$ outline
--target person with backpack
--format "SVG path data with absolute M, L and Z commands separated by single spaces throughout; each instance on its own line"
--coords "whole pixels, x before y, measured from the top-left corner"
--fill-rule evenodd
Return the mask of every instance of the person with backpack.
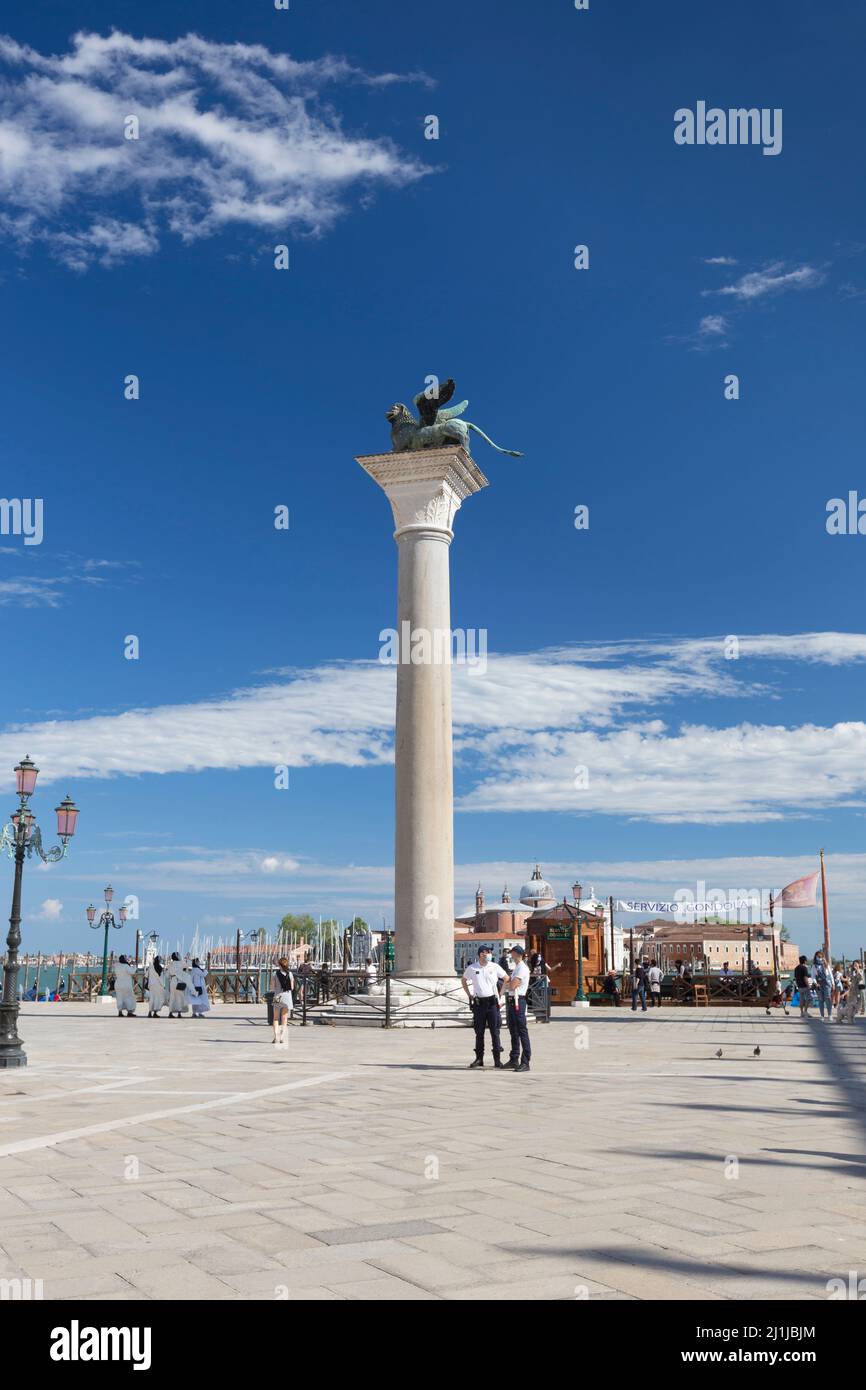
M 271 985 L 272 992 L 273 1045 L 288 1048 L 288 1020 L 293 1007 L 294 976 L 291 971 L 288 958 L 281 956 L 273 973 Z
M 812 978 L 810 974 L 806 955 L 801 955 L 794 973 L 795 982 L 799 997 L 800 1017 L 807 1017 L 811 1002 Z

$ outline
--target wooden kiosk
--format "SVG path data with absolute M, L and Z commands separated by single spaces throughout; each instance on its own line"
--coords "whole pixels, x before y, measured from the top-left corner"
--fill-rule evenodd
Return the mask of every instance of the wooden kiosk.
M 591 994 L 601 992 L 605 968 L 604 917 L 578 908 L 564 901 L 551 908 L 540 909 L 527 918 L 525 925 L 528 953 L 541 952 L 550 970 L 551 1001 L 560 1004 L 570 1004 L 575 998 L 578 987 L 578 944 L 582 936 L 584 994 L 588 999 Z M 580 931 L 578 931 L 578 911 L 580 916 Z

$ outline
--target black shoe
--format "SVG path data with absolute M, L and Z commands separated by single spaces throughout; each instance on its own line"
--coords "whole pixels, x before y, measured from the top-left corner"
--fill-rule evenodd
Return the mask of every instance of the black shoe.
M 530 1072 L 530 1065 L 528 1061 L 523 1061 L 514 1069 L 518 1072 Z
M 483 1069 L 484 1063 L 482 1059 L 477 1059 L 470 1064 L 468 1069 Z
M 518 1062 L 513 1060 L 509 1060 L 508 1062 L 502 1065 L 502 1069 L 514 1070 L 518 1070 Z
M 504 1069 L 503 1064 L 497 1059 L 494 1063 L 494 1069 Z

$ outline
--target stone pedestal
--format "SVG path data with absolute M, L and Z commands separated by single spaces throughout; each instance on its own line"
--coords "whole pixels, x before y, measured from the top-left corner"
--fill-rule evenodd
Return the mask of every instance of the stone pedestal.
M 489 484 L 485 476 L 462 447 L 456 447 L 358 457 L 358 462 L 384 491 L 393 510 L 398 551 L 397 674 L 395 749 L 396 809 L 395 880 L 395 977 L 434 988 L 459 984 L 454 969 L 453 798 L 449 548 L 452 540 L 454 516 L 464 500 Z

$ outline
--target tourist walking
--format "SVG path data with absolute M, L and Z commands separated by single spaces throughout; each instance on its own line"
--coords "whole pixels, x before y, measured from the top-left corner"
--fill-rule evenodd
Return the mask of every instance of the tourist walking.
M 530 971 L 524 960 L 525 952 L 521 946 L 514 946 L 511 951 L 513 962 L 511 973 L 504 986 L 506 994 L 506 1018 L 511 1042 L 509 1059 L 504 1068 L 520 1072 L 530 1071 L 531 1047 L 527 1022 L 527 992 L 530 980 Z
M 284 956 L 280 958 L 272 976 L 271 987 L 272 991 L 273 1045 L 288 1048 L 288 1020 L 293 1008 L 294 977 L 291 971 L 288 958 Z
M 378 984 L 378 970 L 376 962 L 371 957 L 367 957 L 365 963 L 365 991 L 368 995 L 374 986 Z
M 475 1034 L 475 1059 L 470 1065 L 470 1069 L 481 1069 L 484 1065 L 485 1031 L 489 1029 L 495 1068 L 501 1068 L 500 1011 L 500 982 L 507 977 L 505 971 L 491 959 L 490 949 L 480 947 L 477 961 L 467 966 L 463 974 L 461 983 L 472 1008 Z
M 148 968 L 146 991 L 146 995 L 148 1006 L 148 1017 L 158 1017 L 160 1009 L 167 1003 L 166 980 L 164 973 L 164 965 L 161 957 L 157 955 L 152 960 Z
M 190 981 L 185 963 L 178 952 L 173 952 L 167 966 L 168 984 L 168 996 L 169 1018 L 180 1017 L 189 1011 L 189 1003 Z
M 812 978 L 810 974 L 806 955 L 801 955 L 797 966 L 794 972 L 794 977 L 799 996 L 800 1017 L 807 1017 L 811 1001 Z
M 651 1000 L 651 1004 L 656 1007 L 661 1007 L 661 989 L 663 973 L 656 960 L 652 960 L 647 974 L 650 990 Z
M 638 1000 L 640 1000 L 643 1012 L 647 1012 L 647 1000 L 648 976 L 646 968 L 641 961 L 632 971 L 631 987 L 632 999 L 631 1007 L 632 1011 L 637 1011 Z
M 134 987 L 134 981 L 135 967 L 128 959 L 126 955 L 120 955 L 114 974 L 115 981 L 114 992 L 119 1017 L 131 1017 L 135 1015 L 137 1002 Z
M 818 950 L 813 959 L 812 972 L 821 1018 L 825 1018 L 825 1009 L 827 1021 L 832 1020 L 834 982 L 831 968 L 825 960 L 822 952 Z
M 209 1011 L 210 1006 L 207 988 L 206 971 L 198 957 L 193 959 L 190 971 L 191 995 L 190 1001 L 193 1018 L 201 1018 Z

